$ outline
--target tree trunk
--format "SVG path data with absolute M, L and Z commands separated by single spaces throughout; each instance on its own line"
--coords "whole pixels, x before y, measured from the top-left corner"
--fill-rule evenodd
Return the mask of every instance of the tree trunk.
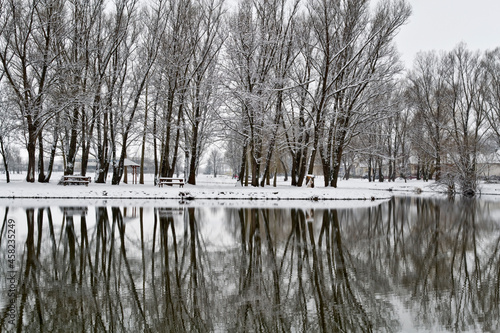
M 123 168 L 123 182 L 126 184 L 128 184 L 128 168 L 129 167 L 125 166 Z M 124 159 L 128 158 L 127 157 L 126 153 L 125 151 Z
M 109 151 L 109 140 L 108 125 L 109 121 L 108 114 L 109 107 L 104 111 L 101 127 L 101 121 L 97 121 L 97 155 L 98 163 L 96 173 L 97 171 L 96 183 L 106 183 L 106 180 L 109 169 L 109 161 L 108 157 Z
M 292 178 L 291 183 L 292 186 L 297 186 L 298 176 L 298 171 L 300 164 L 300 160 L 299 155 L 297 152 L 294 157 L 294 155 L 292 155 L 292 159 L 291 178 Z
M 147 131 L 148 109 L 148 85 L 146 85 L 145 92 L 145 110 L 144 121 L 143 132 L 142 141 L 141 154 L 140 167 L 140 171 L 139 184 L 144 184 L 144 171 L 145 155 L 146 135 Z
M 250 160 L 249 156 L 247 156 L 245 162 L 246 163 L 245 170 L 245 181 L 244 186 L 247 187 L 248 187 L 249 183 L 250 164 Z
M 119 185 L 120 182 L 123 175 L 124 169 L 124 162 L 126 151 L 126 147 L 125 144 L 122 148 L 119 160 L 117 166 L 115 163 L 113 170 L 112 181 L 112 185 Z M 124 143 L 126 140 L 125 138 Z
M 154 160 L 154 181 L 156 186 L 156 181 L 159 174 L 159 169 L 158 152 L 157 131 L 157 119 L 156 121 L 157 115 L 157 113 L 156 102 L 153 117 L 153 140 Z
M 264 170 L 263 178 L 260 185 L 264 188 L 264 179 L 269 179 L 270 166 L 272 157 L 276 143 L 276 139 L 280 122 L 281 122 L 282 111 L 283 97 L 283 93 L 282 86 L 278 86 L 278 92 L 276 104 L 276 108 L 275 112 L 276 112 L 274 121 L 272 134 L 271 139 L 269 143 Z M 269 186 L 269 181 L 268 184 Z
M 115 175 L 115 173 L 120 164 L 116 165 L 117 157 L 117 150 L 115 132 L 115 124 L 114 119 L 112 111 L 109 116 L 109 124 L 111 152 L 111 161 L 108 160 L 109 165 L 111 165 L 113 170 L 112 177 L 112 185 L 118 185 L 121 177 L 121 172 L 124 170 L 118 171 L 120 172 Z M 118 179 L 118 183 L 114 183 L 115 176 Z
M 280 159 L 280 161 L 283 167 L 284 173 L 284 180 L 285 182 L 288 181 L 288 173 L 286 164 Z M 277 168 L 276 171 L 277 173 Z
M 332 187 L 337 188 L 337 186 L 339 175 L 343 150 L 343 145 L 339 145 L 339 146 L 335 148 L 334 158 L 334 162 L 332 175 L 331 184 Z
M 91 144 L 91 136 L 93 132 L 93 129 L 95 125 L 96 117 L 94 112 L 88 130 L 89 136 L 85 135 L 85 134 L 87 130 L 87 125 L 83 126 L 86 128 L 82 128 L 83 132 L 82 137 L 82 157 L 81 176 L 85 176 L 87 172 L 90 152 Z
M 38 142 L 39 146 L 38 153 L 39 154 L 38 161 L 38 182 L 42 183 L 46 182 L 45 176 L 44 163 L 44 155 L 43 136 L 41 128 L 38 133 Z
M 276 166 L 273 179 L 273 187 L 276 187 L 277 185 L 277 174 L 278 170 Z
M 35 181 L 36 156 L 36 138 L 35 131 L 31 128 L 33 127 L 29 127 L 28 140 L 27 148 L 28 156 L 28 166 L 26 180 L 28 182 L 34 183 Z
M 86 149 L 88 145 L 87 143 L 87 127 L 88 125 L 86 120 L 85 107 L 82 107 L 81 132 L 81 150 L 82 148 L 81 166 L 80 175 L 85 176 L 87 171 L 88 163 L 88 158 L 87 149 Z M 88 141 L 90 141 L 90 137 L 89 139 Z
M 3 138 L 0 134 L 0 154 L 2 155 L 3 161 L 6 177 L 6 182 L 9 183 L 10 183 L 10 177 L 8 161 L 7 157 L 7 153 L 4 146 Z
M 78 121 L 78 115 L 79 111 L 78 107 L 74 107 L 73 113 L 71 118 L 70 127 L 71 125 L 70 134 L 70 138 L 69 149 L 67 155 L 67 162 L 66 167 L 64 171 L 64 175 L 73 175 L 75 166 L 74 167 L 77 150 L 77 145 L 78 133 L 77 129 Z
M 331 173 L 331 169 L 329 161 L 322 157 L 321 159 L 324 178 L 324 186 L 326 187 L 330 186 Z
M 175 92 L 169 92 L 169 99 L 167 103 L 166 126 L 166 132 L 163 139 L 161 144 L 162 146 L 162 152 L 160 157 L 160 161 L 159 176 L 162 177 L 167 177 L 169 173 L 170 169 L 169 159 L 170 151 L 171 124 L 173 113 L 173 99 L 175 96 Z
M 350 175 L 352 167 L 352 164 L 346 165 L 348 164 L 344 165 L 345 173 L 344 177 L 342 177 L 346 180 L 349 180 L 350 179 Z
M 181 123 L 183 116 L 183 110 L 184 108 L 183 101 L 184 96 L 179 107 L 177 123 L 176 137 L 175 138 L 174 145 L 171 168 L 168 174 L 168 177 L 172 177 L 174 174 L 177 161 L 177 158 L 180 141 L 181 132 L 180 131 L 181 127 Z
M 266 160 L 264 168 L 263 177 L 260 183 L 260 187 L 264 187 L 266 183 L 266 179 L 269 179 L 270 168 L 272 155 L 273 153 L 273 148 L 269 147 L 267 157 L 266 155 Z M 273 146 L 274 144 L 273 139 L 271 143 Z M 267 182 L 267 185 L 269 185 L 269 182 Z
M 377 163 L 378 165 L 378 172 L 379 182 L 384 182 L 383 170 L 382 169 L 383 167 L 382 163 L 382 159 L 379 158 Z
M 247 151 L 247 147 L 246 143 L 243 147 L 241 160 L 240 169 L 238 177 L 238 179 L 240 182 L 243 187 L 243 184 L 245 175 Z
M 441 179 L 441 163 L 440 152 L 438 148 L 436 154 L 437 154 L 435 164 L 435 180 L 438 181 Z
M 252 155 L 250 160 L 251 162 L 251 175 L 252 177 L 251 182 L 251 186 L 256 187 L 260 186 L 259 185 L 259 168 L 257 160 L 253 154 Z
M 371 182 L 372 182 L 372 156 L 370 156 L 368 160 L 368 181 Z
M 58 133 L 57 128 L 54 134 L 54 141 L 51 147 L 51 152 L 50 152 L 48 168 L 47 173 L 45 180 L 47 182 L 49 182 L 52 174 L 55 158 L 57 146 L 57 143 L 59 139 L 58 137 Z
M 160 177 L 167 177 L 169 172 L 170 166 L 168 161 L 170 148 L 168 141 L 170 136 L 168 132 L 167 134 L 167 139 L 162 144 L 163 147 L 160 162 L 160 169 L 159 173 Z
M 306 175 L 307 159 L 307 155 L 308 151 L 306 148 L 302 155 L 300 160 L 300 164 L 299 173 L 297 181 L 297 187 L 301 187 L 303 184 Z
M 259 186 L 260 172 L 260 166 L 261 154 L 260 149 L 255 149 L 255 147 L 252 147 L 251 152 L 252 150 L 251 158 L 251 162 L 252 180 L 251 184 L 254 188 Z
M 392 161 L 389 161 L 388 179 L 389 183 L 392 179 L 393 181 L 393 165 Z
M 199 122 L 198 117 L 199 115 L 197 110 L 196 113 L 196 118 L 194 121 L 192 128 L 193 135 L 192 140 L 191 155 L 189 165 L 189 173 L 188 184 L 196 185 L 196 171 L 198 151 L 198 143 L 197 145 L 198 139 L 198 134 Z
M 417 180 L 421 180 L 421 161 L 420 157 L 418 157 L 416 171 L 416 178 Z

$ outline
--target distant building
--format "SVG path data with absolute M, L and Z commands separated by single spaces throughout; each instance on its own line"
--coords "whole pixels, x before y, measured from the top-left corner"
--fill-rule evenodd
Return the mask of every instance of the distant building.
M 487 155 L 483 155 L 479 157 L 478 169 L 480 177 L 488 178 L 493 177 L 500 177 L 500 149 L 495 152 L 491 154 Z

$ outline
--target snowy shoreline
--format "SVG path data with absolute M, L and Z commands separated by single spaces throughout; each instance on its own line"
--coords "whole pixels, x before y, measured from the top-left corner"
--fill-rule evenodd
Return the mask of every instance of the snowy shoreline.
M 176 200 L 187 201 L 237 201 L 241 200 L 270 201 L 293 201 L 296 205 L 298 201 L 370 201 L 387 200 L 396 195 L 444 195 L 432 181 L 426 182 L 416 180 L 389 182 L 369 182 L 364 179 L 339 180 L 338 188 L 324 187 L 322 178 L 317 176 L 315 188 L 295 187 L 290 185 L 281 178 L 276 187 L 271 186 L 261 187 L 241 187 L 236 180 L 226 176 L 213 177 L 202 175 L 197 179 L 197 185 L 185 185 L 182 189 L 176 186 L 154 187 L 153 175 L 146 175 L 145 184 L 124 184 L 116 185 L 91 183 L 87 186 L 68 185 L 68 186 L 57 185 L 60 175 L 55 174 L 50 183 L 27 183 L 22 175 L 15 175 L 10 183 L 0 182 L 0 199 L 9 200 L 38 200 L 42 199 L 61 200 L 131 200 L 154 201 Z M 500 184 L 481 184 L 481 195 L 487 195 L 500 196 Z

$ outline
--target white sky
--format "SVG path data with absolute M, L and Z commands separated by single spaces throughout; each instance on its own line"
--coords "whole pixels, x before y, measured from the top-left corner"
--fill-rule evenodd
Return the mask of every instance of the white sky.
M 500 46 L 500 0 L 408 0 L 412 6 L 413 12 L 407 24 L 402 27 L 396 39 L 398 49 L 407 68 L 412 66 L 415 55 L 420 51 L 441 50 L 450 51 L 461 42 L 465 42 L 470 50 L 489 50 Z

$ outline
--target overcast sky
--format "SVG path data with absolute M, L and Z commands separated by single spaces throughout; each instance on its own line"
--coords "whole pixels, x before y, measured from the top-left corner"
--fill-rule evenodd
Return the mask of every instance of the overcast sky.
M 465 42 L 470 50 L 485 50 L 500 47 L 500 0 L 409 0 L 413 11 L 408 23 L 402 27 L 400 32 L 396 39 L 400 53 L 407 68 L 412 66 L 414 57 L 418 51 L 439 50 L 451 51 L 459 42 Z

